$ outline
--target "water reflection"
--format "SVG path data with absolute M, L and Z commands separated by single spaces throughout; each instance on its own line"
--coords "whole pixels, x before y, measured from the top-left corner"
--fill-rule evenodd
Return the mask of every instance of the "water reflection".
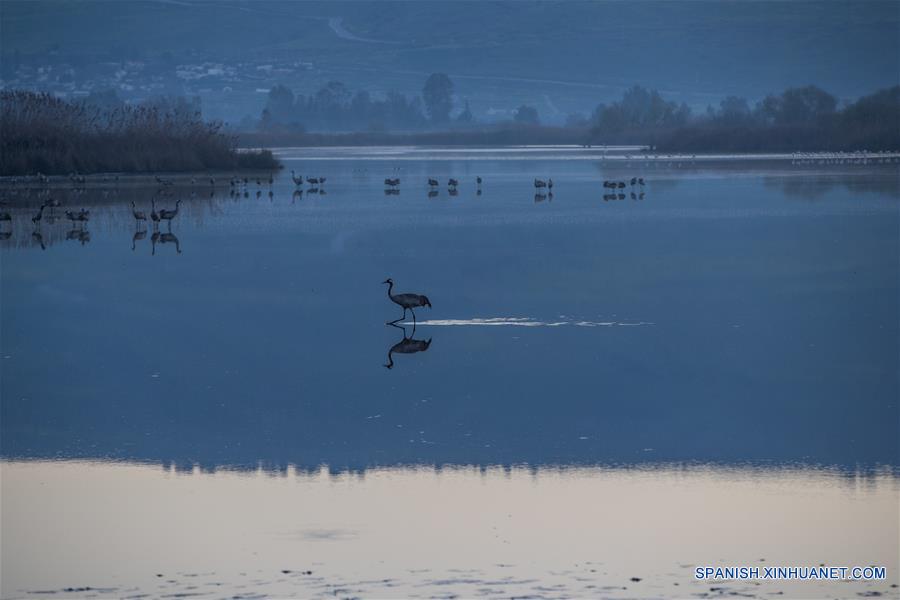
M 384 366 L 389 369 L 393 369 L 394 363 L 392 356 L 394 353 L 405 354 L 410 354 L 427 351 L 432 341 L 432 337 L 427 340 L 413 339 L 416 328 L 415 322 L 413 324 L 411 333 L 407 336 L 406 330 L 405 326 L 394 324 L 396 323 L 387 323 L 388 326 L 394 327 L 402 330 L 403 338 L 388 349 L 388 361 Z
M 132 240 L 132 246 L 131 248 L 134 252 L 136 248 L 136 242 L 142 240 L 146 238 L 148 231 L 145 229 L 136 231 L 133 235 Z
M 86 229 L 82 227 L 70 230 L 66 232 L 66 240 L 70 240 L 78 241 L 82 246 L 91 241 L 91 233 Z M 43 241 L 41 238 L 41 245 L 43 249 Z
M 361 474 L 287 468 L 279 472 L 187 469 L 117 463 L 2 461 L 4 523 L 4 557 L 3 598 L 149 595 L 153 597 L 219 596 L 312 597 L 458 597 L 631 598 L 703 597 L 812 598 L 896 595 L 899 481 L 887 472 L 853 478 L 825 469 L 794 468 L 768 469 L 667 465 L 650 468 L 557 469 L 420 467 L 375 469 Z M 744 566 L 797 565 L 883 565 L 889 579 L 869 582 L 797 581 L 712 583 L 693 580 L 694 566 Z
M 764 172 L 661 169 L 642 174 L 653 202 L 598 204 L 603 178 L 637 177 L 635 169 L 556 162 L 543 167 L 510 161 L 454 164 L 441 172 L 431 164 L 410 164 L 407 182 L 458 177 L 469 194 L 476 169 L 490 180 L 491 203 L 422 202 L 419 190 L 390 200 L 378 193 L 386 165 L 366 162 L 371 176 L 354 175 L 355 163 L 327 163 L 333 202 L 258 202 L 256 191 L 303 199 L 285 172 L 269 188 L 246 183 L 158 186 L 122 181 L 104 186 L 2 189 L 10 221 L 0 222 L 3 253 L 2 457 L 57 457 L 220 465 L 292 464 L 364 471 L 384 464 L 559 465 L 685 463 L 874 466 L 896 463 L 896 195 L 895 172 L 861 171 L 851 177 L 860 190 L 872 183 L 871 202 L 862 203 L 831 175 L 819 179 L 829 192 L 816 204 L 798 203 L 765 179 L 798 176 L 767 168 Z M 401 325 L 400 340 L 384 338 L 385 296 L 370 289 L 389 267 L 400 279 L 418 282 L 441 301 L 432 321 Z M 532 173 L 550 173 L 565 190 L 564 201 L 534 206 Z M 421 327 L 441 326 L 440 361 L 400 356 L 428 349 Z M 144 230 L 134 211 L 177 211 L 164 228 Z M 40 369 L 47 364 L 70 364 L 72 385 L 59 384 Z M 401 363 L 388 378 L 374 361 L 388 349 L 387 364 Z M 180 303 L 179 313 L 162 315 L 160 298 Z M 415 398 L 397 397 L 398 380 L 416 391 Z M 30 220 L 45 202 L 48 206 L 37 232 Z M 139 337 L 129 332 L 134 321 L 151 324 Z M 151 254 L 135 251 L 150 236 Z
M 179 240 L 173 233 L 169 232 L 160 233 L 159 231 L 154 231 L 151 237 L 152 253 L 150 254 L 155 255 L 155 251 L 157 243 L 163 244 L 170 243 L 174 243 L 177 255 L 182 253 Z

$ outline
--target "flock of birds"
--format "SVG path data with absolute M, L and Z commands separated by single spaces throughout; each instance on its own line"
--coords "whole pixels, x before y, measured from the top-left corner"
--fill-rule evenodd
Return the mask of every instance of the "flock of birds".
M 177 200 L 173 208 L 157 208 L 155 196 L 151 201 L 150 211 L 139 209 L 135 202 L 131 202 L 132 215 L 138 228 L 133 243 L 148 234 L 140 229 L 141 224 L 153 223 L 154 241 L 179 243 L 177 239 L 171 232 L 172 221 L 178 216 L 182 199 Z M 205 180 L 213 189 L 209 195 L 214 195 L 217 184 L 222 185 L 227 181 L 231 188 L 231 196 L 250 197 L 249 188 L 256 182 L 256 198 L 262 197 L 264 189 L 268 188 L 269 199 L 273 198 L 274 174 L 266 177 L 233 177 L 218 182 L 214 176 Z M 31 218 L 34 228 L 32 237 L 44 247 L 41 227 L 49 208 L 48 222 L 53 223 L 57 217 L 53 210 L 61 206 L 60 200 L 49 197 L 50 188 L 46 188 L 38 194 L 47 198 Z M 78 210 L 64 210 L 65 218 L 72 223 L 73 229 L 67 233 L 67 239 L 77 239 L 83 244 L 90 240 L 90 232 L 85 228 L 91 217 L 89 210 L 82 208 Z M 295 186 L 294 197 L 304 192 L 312 194 L 326 194 L 322 188 L 327 180 L 325 176 L 303 178 L 292 169 L 291 177 Z M 535 202 L 553 198 L 554 183 L 552 178 L 542 179 L 534 177 Z M 630 185 L 625 181 L 607 181 L 602 186 L 612 192 L 603 196 L 603 200 L 623 200 L 626 196 L 624 190 Z M 630 181 L 632 199 L 644 199 L 644 177 L 632 177 Z M 0 240 L 9 239 L 13 232 L 3 227 L 3 223 L 12 223 L 13 215 L 9 212 L 0 210 Z M 157 195 L 164 195 L 176 185 L 175 180 L 157 175 L 153 178 L 159 187 Z M 401 181 L 399 177 L 384 178 L 385 194 L 390 195 L 398 194 Z M 87 180 L 85 175 L 73 173 L 68 177 L 77 187 L 72 193 L 79 195 L 85 191 L 83 186 Z M 426 180 L 429 198 L 437 196 L 441 181 L 429 176 Z M 457 195 L 460 182 L 457 178 L 448 178 L 445 183 L 450 196 Z M 483 180 L 481 176 L 476 176 L 474 181 L 476 194 L 481 196 Z M 192 188 L 198 184 L 202 185 L 202 180 L 192 176 L 189 181 Z M 40 183 L 49 183 L 49 177 L 38 173 L 37 178 Z M 168 225 L 168 232 L 159 233 L 159 225 L 162 221 Z M 118 176 L 102 176 L 102 181 L 118 181 Z M 107 197 L 111 190 L 103 189 L 102 194 Z M 304 184 L 309 184 L 309 189 L 300 189 Z M 0 206 L 6 204 L 5 200 L 0 200 Z M 196 195 L 192 190 L 191 197 Z
M 305 181 L 310 187 L 306 188 L 305 192 L 308 194 L 314 194 L 325 195 L 326 193 L 323 187 L 328 178 L 321 176 L 317 177 L 307 177 Z M 301 196 L 304 191 L 301 187 L 304 185 L 304 177 L 301 175 L 297 176 L 295 172 L 292 168 L 291 173 L 292 180 L 295 185 L 294 197 Z
M 384 191 L 385 195 L 399 195 L 400 192 L 399 187 L 401 182 L 401 178 L 385 178 L 384 183 L 385 187 Z M 428 198 L 434 198 L 439 194 L 438 189 L 441 184 L 439 180 L 429 176 L 426 180 L 428 190 Z M 448 192 L 450 196 L 457 196 L 460 183 L 458 179 L 452 178 L 448 178 L 447 183 Z M 476 195 L 481 195 L 482 191 L 481 186 L 484 180 L 478 175 L 475 180 L 476 190 Z
M 620 190 L 626 189 L 627 185 L 625 181 L 604 180 L 603 187 L 612 190 L 618 191 L 604 194 L 603 201 L 618 200 L 625 200 L 626 194 Z M 643 200 L 645 196 L 644 188 L 645 184 L 643 177 L 632 177 L 630 181 L 631 190 L 630 194 L 631 200 Z M 639 186 L 640 192 L 634 192 L 636 186 Z

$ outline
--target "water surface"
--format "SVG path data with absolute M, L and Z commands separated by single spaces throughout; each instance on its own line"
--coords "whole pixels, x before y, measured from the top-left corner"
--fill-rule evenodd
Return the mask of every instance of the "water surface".
M 284 150 L 285 171 L 232 188 L 225 173 L 161 189 L 143 180 L 95 181 L 83 189 L 4 189 L 14 222 L 2 224 L 2 350 L 3 597 L 82 586 L 158 594 L 156 573 L 208 573 L 229 592 L 246 572 L 268 594 L 362 595 L 593 595 L 585 585 L 614 586 L 599 595 L 681 595 L 674 583 L 693 586 L 691 565 L 743 561 L 897 563 L 898 355 L 898 182 L 896 165 L 795 165 L 788 161 L 637 161 L 542 149 L 510 152 L 307 150 Z M 398 290 L 427 294 L 433 305 L 394 327 L 384 324 L 401 316 L 381 282 L 391 276 Z M 813 597 L 897 590 L 887 583 L 822 584 L 791 591 Z M 172 208 L 180 198 L 179 215 L 157 230 L 136 224 L 131 209 Z M 176 536 L 197 540 L 218 534 L 221 551 L 160 551 Z M 77 573 L 66 563 L 83 552 L 88 530 L 110 543 Z M 604 201 L 603 179 L 647 181 Z M 30 217 L 51 196 L 63 204 L 46 216 L 36 237 Z M 522 518 L 503 526 L 507 549 L 488 538 L 505 510 Z M 289 171 L 328 179 L 297 194 Z M 84 207 L 92 213 L 86 225 L 71 225 L 62 212 Z M 864 520 L 852 545 L 839 520 Z M 553 194 L 535 194 L 534 177 L 554 179 Z M 45 570 L 28 563 L 55 540 Z M 737 524 L 748 510 L 768 528 Z M 126 540 L 139 540 L 135 554 L 114 553 Z M 385 193 L 387 178 L 400 177 L 399 193 Z M 360 583 L 387 576 L 398 588 Z M 184 593 L 188 580 L 177 576 L 169 589 Z M 452 176 L 461 181 L 454 195 L 445 183 Z

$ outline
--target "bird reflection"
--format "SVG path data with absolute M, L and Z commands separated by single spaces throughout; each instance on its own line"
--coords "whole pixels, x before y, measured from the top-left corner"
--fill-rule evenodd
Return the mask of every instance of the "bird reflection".
M 135 251 L 136 245 L 136 241 L 145 239 L 147 234 L 147 229 L 142 229 L 144 230 L 139 230 L 134 233 L 132 243 L 132 251 Z
M 400 194 L 400 190 L 396 188 L 387 188 L 385 189 L 384 190 L 384 195 L 389 196 L 394 195 L 398 195 Z
M 175 243 L 177 253 L 180 254 L 181 252 L 179 239 L 173 233 L 169 232 L 162 233 L 155 230 L 151 237 L 152 250 L 151 254 L 155 256 L 155 248 L 157 243 L 163 244 L 168 243 Z
M 436 190 L 430 190 L 427 195 L 429 199 L 436 198 L 439 194 L 440 193 Z
M 298 189 L 293 192 L 292 197 L 292 204 L 298 199 L 302 200 L 302 198 L 303 190 L 299 189 Z
M 454 197 L 458 196 L 458 190 L 454 187 L 450 188 L 449 187 L 448 192 L 449 196 Z
M 37 231 L 36 231 L 32 233 L 32 239 L 37 242 L 40 246 L 42 250 L 46 250 L 46 247 L 41 233 Z
M 74 240 L 79 241 L 83 245 L 90 242 L 91 236 L 90 231 L 82 228 L 76 228 L 66 232 L 66 240 Z
M 429 349 L 432 339 L 425 340 L 413 339 L 416 327 L 414 323 L 411 334 L 407 336 L 405 326 L 396 325 L 392 322 L 387 325 L 403 330 L 403 339 L 392 346 L 388 352 L 388 363 L 382 365 L 391 370 L 395 364 L 392 358 L 392 353 L 410 354 L 425 351 Z

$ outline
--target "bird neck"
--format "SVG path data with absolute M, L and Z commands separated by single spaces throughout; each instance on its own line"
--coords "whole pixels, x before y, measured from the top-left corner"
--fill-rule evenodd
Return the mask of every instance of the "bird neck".
M 390 298 L 391 295 L 392 288 L 393 286 L 393 282 L 391 281 L 387 283 L 389 283 L 389 287 L 388 288 L 387 293 Z

